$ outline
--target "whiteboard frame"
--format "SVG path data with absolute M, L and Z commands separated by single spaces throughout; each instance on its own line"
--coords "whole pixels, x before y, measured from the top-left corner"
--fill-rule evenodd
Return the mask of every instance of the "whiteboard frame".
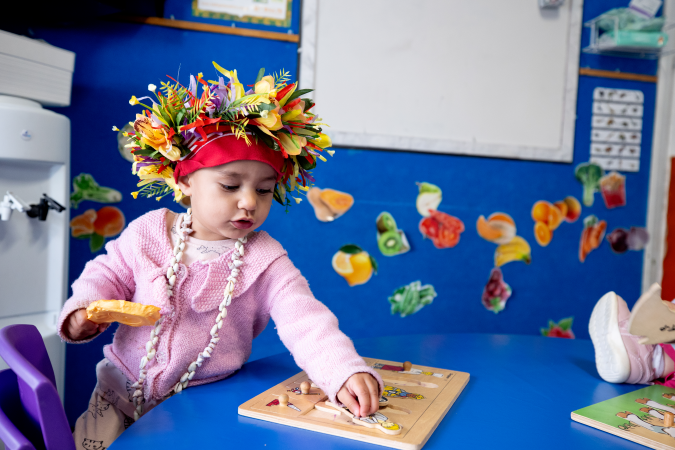
M 546 147 L 493 144 L 461 141 L 449 139 L 434 139 L 415 137 L 334 131 L 329 132 L 333 146 L 364 149 L 377 149 L 480 156 L 515 159 L 560 162 L 573 162 L 579 63 L 582 24 L 583 0 L 566 0 L 571 2 L 570 19 L 568 34 L 567 57 L 564 92 L 562 131 L 559 145 L 554 148 Z M 300 46 L 299 83 L 301 87 L 315 86 L 319 0 L 302 0 L 302 17 L 300 34 L 301 42 Z

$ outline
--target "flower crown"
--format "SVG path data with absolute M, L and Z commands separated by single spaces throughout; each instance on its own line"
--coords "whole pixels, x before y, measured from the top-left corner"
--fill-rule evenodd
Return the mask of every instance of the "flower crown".
M 133 132 L 126 133 L 134 160 L 132 172 L 140 178 L 139 191 L 131 193 L 135 199 L 140 196 L 161 198 L 173 192 L 176 202 L 184 196 L 173 178 L 177 163 L 192 154 L 187 142 L 206 141 L 207 137 L 204 127 L 214 125 L 230 131 L 249 145 L 253 139 L 282 154 L 284 158 L 281 176 L 274 189 L 274 200 L 287 207 L 291 204 L 288 192 L 298 191 L 304 194 L 315 182 L 310 171 L 316 167 L 316 159 L 327 161 L 320 153 L 331 145 L 330 137 L 322 133 L 321 119 L 309 111 L 316 104 L 310 99 L 300 99 L 312 89 L 297 89 L 298 83 L 288 84 L 289 73 L 283 70 L 280 74 L 264 75 L 264 69 L 260 69 L 253 89 L 246 90 L 237 77 L 237 71 L 227 71 L 213 61 L 215 69 L 230 80 L 226 84 L 221 76 L 218 81 L 205 81 L 201 73 L 195 78 L 191 74 L 189 89 L 170 77 L 174 84 L 162 82 L 159 91 L 153 83 L 147 87 L 157 97 L 157 102 L 150 97 L 132 98 L 128 103 L 145 107 L 143 114 L 137 114 L 133 125 Z M 139 102 L 150 98 L 152 107 Z M 202 85 L 203 93 L 198 97 L 198 84 Z M 302 199 L 292 197 L 298 204 Z M 335 152 L 326 150 L 331 156 Z

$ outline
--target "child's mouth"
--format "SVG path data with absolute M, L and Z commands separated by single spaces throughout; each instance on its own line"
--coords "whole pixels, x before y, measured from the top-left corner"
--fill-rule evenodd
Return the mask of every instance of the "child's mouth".
M 255 222 L 248 220 L 238 220 L 234 221 L 230 221 L 236 228 L 241 229 L 246 229 L 250 228 L 253 224 Z

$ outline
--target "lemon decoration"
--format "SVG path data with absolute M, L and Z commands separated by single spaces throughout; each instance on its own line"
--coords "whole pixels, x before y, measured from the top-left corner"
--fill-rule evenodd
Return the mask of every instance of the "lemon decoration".
M 364 284 L 371 278 L 373 273 L 377 273 L 378 266 L 376 260 L 370 255 L 358 246 L 353 244 L 349 244 L 344 246 L 333 256 L 332 263 L 333 268 L 340 276 L 344 277 L 350 286 Z

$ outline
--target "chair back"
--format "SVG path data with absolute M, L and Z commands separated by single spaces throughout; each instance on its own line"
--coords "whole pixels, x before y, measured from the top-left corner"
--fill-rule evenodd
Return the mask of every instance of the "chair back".
M 66 416 L 55 386 L 54 372 L 41 335 L 34 325 L 11 325 L 0 330 L 0 354 L 14 375 L 15 383 L 11 384 L 18 393 L 18 400 L 11 401 L 12 393 L 5 394 L 9 404 L 14 404 L 14 411 L 6 409 L 5 405 L 0 405 L 5 418 L 13 421 L 16 429 L 37 449 L 57 450 L 74 450 L 75 446 Z M 0 420 L 0 440 L 9 431 Z M 6 384 L 0 383 L 4 393 Z M 5 374 L 6 379 L 13 378 Z

